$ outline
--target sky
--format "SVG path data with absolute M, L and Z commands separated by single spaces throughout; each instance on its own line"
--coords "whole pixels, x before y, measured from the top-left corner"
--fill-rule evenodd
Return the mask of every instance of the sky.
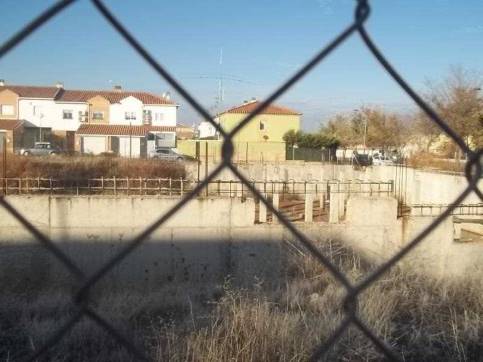
M 353 19 L 355 0 L 197 0 L 155 1 L 113 0 L 105 2 L 121 21 L 164 67 L 205 107 L 211 112 L 237 105 L 251 98 L 263 99 L 269 95 L 312 56 L 347 26 Z M 188 125 L 200 122 L 201 118 L 181 97 L 132 50 L 87 0 L 79 0 L 36 32 L 0 60 L 0 78 L 11 84 L 52 85 L 61 80 L 67 89 L 109 89 L 118 84 L 129 90 L 143 90 L 159 94 L 169 90 L 179 106 L 178 121 Z M 438 81 L 446 76 L 451 66 L 460 66 L 476 72 L 483 72 L 483 0 L 371 0 L 372 12 L 366 26 L 374 40 L 390 61 L 416 90 L 424 93 L 428 81 Z M 303 129 L 314 130 L 337 113 L 351 111 L 362 106 L 376 106 L 406 115 L 415 109 L 414 104 L 387 75 L 365 47 L 358 35 L 353 36 L 278 100 L 278 104 L 293 108 L 303 113 Z M 3 15 L 0 24 L 0 43 L 8 39 L 25 24 L 54 2 L 46 0 L 0 0 Z M 224 98 L 221 104 L 217 103 L 220 74 L 224 79 Z M 220 49 L 224 60 L 220 66 Z

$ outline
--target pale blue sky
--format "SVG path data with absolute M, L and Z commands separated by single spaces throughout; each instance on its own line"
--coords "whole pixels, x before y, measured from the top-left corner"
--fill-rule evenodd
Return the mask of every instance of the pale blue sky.
M 252 97 L 262 98 L 266 96 L 349 23 L 353 16 L 354 0 L 222 0 L 132 1 L 106 1 L 119 18 L 168 70 L 187 87 L 204 106 L 213 107 L 218 90 L 218 82 L 215 78 L 220 74 L 219 51 L 223 48 L 223 72 L 226 76 L 224 107 L 232 106 Z M 59 80 L 68 88 L 109 89 L 115 83 L 132 90 L 146 90 L 158 93 L 171 89 L 123 41 L 86 0 L 80 0 L 0 60 L 0 77 L 12 84 L 50 85 Z M 426 80 L 443 78 L 451 65 L 460 65 L 479 72 L 483 71 L 483 0 L 372 0 L 373 11 L 367 25 L 374 39 L 394 65 L 417 90 L 423 91 Z M 414 106 L 379 67 L 356 34 L 278 102 L 304 112 L 304 128 L 311 129 L 335 113 L 351 110 L 361 105 L 376 104 L 397 112 L 409 112 Z M 1 0 L 0 41 L 5 41 L 25 23 L 54 1 L 44 0 Z M 201 120 L 178 95 L 173 96 L 180 104 L 179 121 L 187 125 Z

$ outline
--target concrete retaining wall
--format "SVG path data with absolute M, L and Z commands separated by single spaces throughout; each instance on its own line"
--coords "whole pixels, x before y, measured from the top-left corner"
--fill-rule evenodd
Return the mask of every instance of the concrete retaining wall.
M 380 181 L 385 182 L 398 179 L 396 167 L 392 166 L 375 166 L 369 167 L 364 170 L 354 170 L 351 165 L 344 165 L 324 164 L 311 162 L 307 163 L 299 161 L 286 161 L 278 163 L 253 163 L 237 165 L 238 169 L 249 179 L 260 181 L 290 181 L 331 180 L 335 179 L 344 180 Z M 466 177 L 460 175 L 453 175 L 440 172 L 425 171 L 407 168 L 403 177 L 403 181 L 406 186 L 406 199 L 408 204 L 451 204 L 467 185 Z M 234 175 L 229 171 L 223 171 L 218 178 L 224 180 L 235 180 Z M 464 202 L 469 203 L 477 203 L 481 202 L 475 194 L 471 194 Z M 193 177 L 197 177 L 196 164 L 190 164 L 187 171 Z M 218 164 L 210 164 L 209 169 L 215 168 Z M 478 185 L 483 190 L 483 178 Z M 203 164 L 201 174 L 203 178 L 205 169 Z
M 194 199 L 171 220 L 155 231 L 153 235 L 104 278 L 97 288 L 101 290 L 107 285 L 151 290 L 171 282 L 186 281 L 203 284 L 221 283 L 230 276 L 240 284 L 251 284 L 256 278 L 279 281 L 286 264 L 285 241 L 300 244 L 281 224 L 254 224 L 255 205 L 253 199 Z M 171 198 L 143 197 L 12 197 L 6 199 L 48 236 L 89 275 L 94 272 L 126 246 L 131 239 L 179 200 Z M 348 200 L 346 221 L 337 224 L 301 223 L 297 225 L 305 234 L 318 242 L 329 239 L 341 241 L 379 262 L 387 260 L 411 240 L 433 217 L 420 217 L 409 219 L 396 218 L 397 201 L 389 197 L 352 197 Z M 1 208 L 0 213 L 0 282 L 4 289 L 24 290 L 56 285 L 63 286 L 72 284 L 73 280 L 66 268 L 42 246 L 16 221 Z M 483 245 L 479 243 L 454 243 L 453 238 L 453 223 L 449 218 L 417 248 L 404 258 L 403 263 L 414 269 L 440 277 L 464 277 L 477 274 L 483 276 Z
M 348 200 L 346 221 L 347 229 L 340 236 L 345 242 L 364 254 L 379 262 L 386 261 L 421 233 L 437 217 L 407 217 L 398 219 L 396 209 L 397 205 L 396 200 L 382 197 L 353 197 Z M 483 242 L 459 243 L 454 240 L 455 229 L 454 231 L 453 217 L 448 217 L 422 241 L 419 245 L 403 258 L 401 264 L 411 269 L 440 278 L 463 278 L 476 276 L 483 277 Z
M 196 199 L 191 201 L 178 213 L 155 232 L 104 280 L 105 283 L 144 288 L 159 286 L 172 281 L 183 280 L 208 282 L 213 281 L 222 283 L 224 278 L 232 275 L 243 282 L 259 275 L 269 276 L 281 269 L 275 266 L 280 262 L 278 243 L 261 239 L 258 235 L 250 233 L 249 227 L 254 224 L 255 206 L 253 199 Z M 28 197 L 10 196 L 6 199 L 23 215 L 42 232 L 47 235 L 88 274 L 92 273 L 126 246 L 128 242 L 180 200 L 176 198 L 138 197 L 58 197 L 38 196 Z M 26 282 L 32 287 L 43 285 L 67 285 L 73 281 L 66 269 L 17 221 L 1 207 L 0 209 L 0 280 L 3 286 L 24 286 Z M 259 268 L 252 268 L 255 263 Z

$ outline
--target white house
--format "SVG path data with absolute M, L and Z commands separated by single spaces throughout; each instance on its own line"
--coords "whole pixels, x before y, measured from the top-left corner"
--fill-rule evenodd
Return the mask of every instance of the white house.
M 118 87 L 111 91 L 99 90 L 67 90 L 60 82 L 54 87 L 42 87 L 7 85 L 0 79 L 0 121 L 13 119 L 24 120 L 32 129 L 31 142 L 53 138 L 64 140 L 62 144 L 66 149 L 92 153 L 113 152 L 134 157 L 145 154 L 148 148 L 158 146 L 175 147 L 176 141 L 177 105 L 167 97 L 144 92 L 125 91 Z M 96 125 L 111 126 L 126 126 L 119 135 L 119 128 L 105 127 L 92 128 Z M 133 137 L 147 138 L 133 141 Z M 128 144 L 123 137 L 130 136 Z M 123 151 L 129 144 L 129 152 Z M 78 132 L 82 126 L 82 133 Z
M 217 131 L 216 129 L 210 122 L 206 121 L 202 121 L 198 126 L 198 137 L 201 139 L 211 139 L 216 137 L 217 135 Z

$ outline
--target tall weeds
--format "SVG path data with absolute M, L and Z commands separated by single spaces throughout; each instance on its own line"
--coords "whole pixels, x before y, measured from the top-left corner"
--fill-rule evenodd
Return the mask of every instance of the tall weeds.
M 186 175 L 183 165 L 177 162 L 169 162 L 157 160 L 141 159 L 128 159 L 115 157 L 85 156 L 69 156 L 27 157 L 9 154 L 7 158 L 7 177 L 13 178 L 34 177 L 51 178 L 65 180 L 84 180 L 90 178 L 107 177 L 164 178 L 176 178 L 185 177 Z M 0 158 L 0 173 L 3 166 L 3 160 Z
M 285 272 L 276 283 L 259 280 L 250 289 L 240 289 L 228 282 L 216 292 L 210 295 L 198 285 L 172 285 L 173 290 L 162 289 L 148 292 L 102 290 L 91 305 L 121 333 L 157 361 L 306 361 L 317 346 L 325 340 L 340 324 L 344 316 L 342 303 L 346 291 L 328 272 L 310 257 L 302 254 L 292 254 Z M 465 282 L 435 281 L 407 270 L 394 268 L 359 296 L 358 314 L 375 333 L 408 361 L 480 361 L 483 354 L 483 286 L 481 280 L 468 278 Z M 16 361 L 32 352 L 70 318 L 75 311 L 67 294 L 46 291 L 36 296 L 0 295 L 0 360 Z M 133 357 L 110 336 L 89 319 L 85 318 L 60 341 L 42 361 L 132 361 Z M 355 327 L 351 327 L 332 348 L 326 357 L 326 361 L 380 361 L 385 359 L 369 340 Z M 319 246 L 354 284 L 371 270 L 371 266 L 349 251 L 330 243 Z

